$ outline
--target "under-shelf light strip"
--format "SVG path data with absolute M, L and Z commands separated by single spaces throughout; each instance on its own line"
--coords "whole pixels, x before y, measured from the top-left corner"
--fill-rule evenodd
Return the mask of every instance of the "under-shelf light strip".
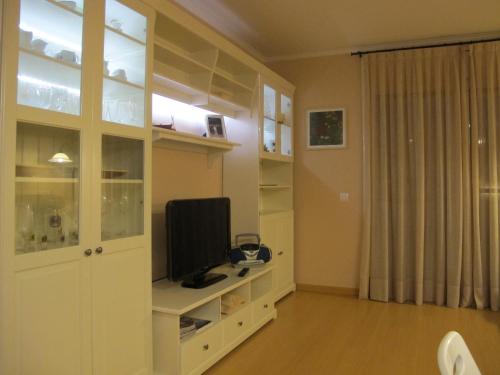
M 76 96 L 80 96 L 80 90 L 69 87 L 42 80 L 28 76 L 22 75 L 18 75 L 18 77 L 17 77 L 19 81 L 27 83 L 44 87 L 54 88 L 59 89 L 66 90 L 67 92 Z

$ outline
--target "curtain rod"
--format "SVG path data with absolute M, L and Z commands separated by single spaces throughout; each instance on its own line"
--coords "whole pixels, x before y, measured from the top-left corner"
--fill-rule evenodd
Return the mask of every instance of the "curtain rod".
M 411 50 L 418 49 L 425 49 L 429 48 L 446 47 L 453 46 L 468 45 L 498 41 L 500 41 L 500 37 L 488 39 L 479 40 L 475 40 L 458 42 L 454 42 L 438 44 L 422 45 L 418 46 L 395 48 L 374 50 L 368 51 L 362 51 L 352 52 L 350 56 L 359 56 L 360 58 L 364 55 L 368 54 L 386 52 L 391 52 Z

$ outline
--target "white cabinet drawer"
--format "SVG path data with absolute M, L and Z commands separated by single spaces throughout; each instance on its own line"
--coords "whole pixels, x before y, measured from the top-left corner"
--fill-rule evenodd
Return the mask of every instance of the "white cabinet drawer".
M 215 326 L 210 328 L 206 331 L 196 335 L 185 342 L 181 344 L 181 362 L 182 374 L 188 374 L 220 351 L 222 347 L 223 335 L 221 323 Z
M 246 307 L 228 317 L 224 319 L 224 344 L 228 344 L 232 342 L 244 333 L 250 329 L 252 323 L 251 314 L 251 310 L 250 306 L 246 306 Z
M 273 297 L 272 293 L 268 293 L 253 303 L 253 323 L 259 323 L 262 319 L 268 315 L 274 310 L 274 306 Z

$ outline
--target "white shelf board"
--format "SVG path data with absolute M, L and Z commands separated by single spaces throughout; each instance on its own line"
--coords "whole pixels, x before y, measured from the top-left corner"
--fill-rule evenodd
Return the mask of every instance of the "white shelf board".
M 231 74 L 227 72 L 220 68 L 216 67 L 215 70 L 215 74 L 216 74 L 231 82 L 236 85 L 245 90 L 253 93 L 254 87 L 251 87 L 244 84 L 237 79 Z
M 212 71 L 211 67 L 196 59 L 192 54 L 170 42 L 158 36 L 155 36 L 155 45 L 160 47 L 175 54 L 180 57 L 198 66 L 202 69 L 209 70 L 207 71 Z
M 153 283 L 152 289 L 153 293 L 152 301 L 153 311 L 168 313 L 175 315 L 182 315 L 234 289 L 271 271 L 275 267 L 270 263 L 259 266 L 251 267 L 248 273 L 243 277 L 238 277 L 237 274 L 241 269 L 232 267 L 227 265 L 216 268 L 212 272 L 227 274 L 227 278 L 206 288 L 197 290 L 182 287 L 179 283 L 172 282 L 168 280 L 161 280 Z
M 76 64 L 63 63 L 58 60 L 22 49 L 19 54 L 19 75 L 51 83 L 57 85 L 67 87 L 75 90 L 80 91 L 81 71 Z
M 293 209 L 264 209 L 259 211 L 259 216 L 266 216 L 271 215 L 288 213 L 293 212 Z
M 155 146 L 178 149 L 183 147 L 187 150 L 194 150 L 193 147 L 208 153 L 217 152 L 224 152 L 231 151 L 234 147 L 239 146 L 239 144 L 220 139 L 202 137 L 194 134 L 153 127 L 153 145 Z
M 78 71 L 81 71 L 81 65 L 76 63 L 69 62 L 49 56 L 45 54 L 36 51 L 32 49 L 29 49 L 21 47 L 20 46 L 19 50 L 24 53 L 27 54 L 32 55 L 38 58 L 43 59 L 50 62 L 51 63 L 55 64 L 60 65 L 63 67 L 68 67 L 74 69 Z
M 144 181 L 141 179 L 101 179 L 101 182 L 105 184 L 143 184 Z
M 290 189 L 293 187 L 290 185 L 259 185 L 259 188 L 262 190 L 285 190 Z
M 288 163 L 293 163 L 293 156 L 287 155 L 283 155 L 277 152 L 273 153 L 267 152 L 261 152 L 260 157 L 261 160 L 269 160 L 277 162 Z
M 185 84 L 155 73 L 153 76 L 153 93 L 180 101 L 192 105 L 206 105 L 208 102 L 208 93 L 204 91 L 196 89 Z
M 140 97 L 144 97 L 144 88 L 140 86 L 127 81 L 123 81 L 112 77 L 105 76 L 104 79 L 105 82 L 104 87 L 104 98 L 118 98 L 122 97 L 126 98 L 136 96 Z
M 16 177 L 14 182 L 31 183 L 75 183 L 79 182 L 79 179 L 75 178 L 68 178 L 48 177 Z

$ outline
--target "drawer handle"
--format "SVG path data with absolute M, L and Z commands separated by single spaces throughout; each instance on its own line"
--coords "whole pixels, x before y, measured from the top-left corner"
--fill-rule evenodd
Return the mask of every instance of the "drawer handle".
M 268 304 L 264 304 L 263 308 L 264 307 L 266 310 L 268 308 Z
M 238 324 L 238 326 L 241 326 L 239 327 L 243 326 L 243 321 L 239 321 Z
M 278 256 L 279 256 L 283 255 L 283 251 L 279 251 L 281 252 L 278 252 Z
M 203 347 L 203 350 L 206 351 L 209 349 L 209 345 L 207 344 L 206 343 Z

